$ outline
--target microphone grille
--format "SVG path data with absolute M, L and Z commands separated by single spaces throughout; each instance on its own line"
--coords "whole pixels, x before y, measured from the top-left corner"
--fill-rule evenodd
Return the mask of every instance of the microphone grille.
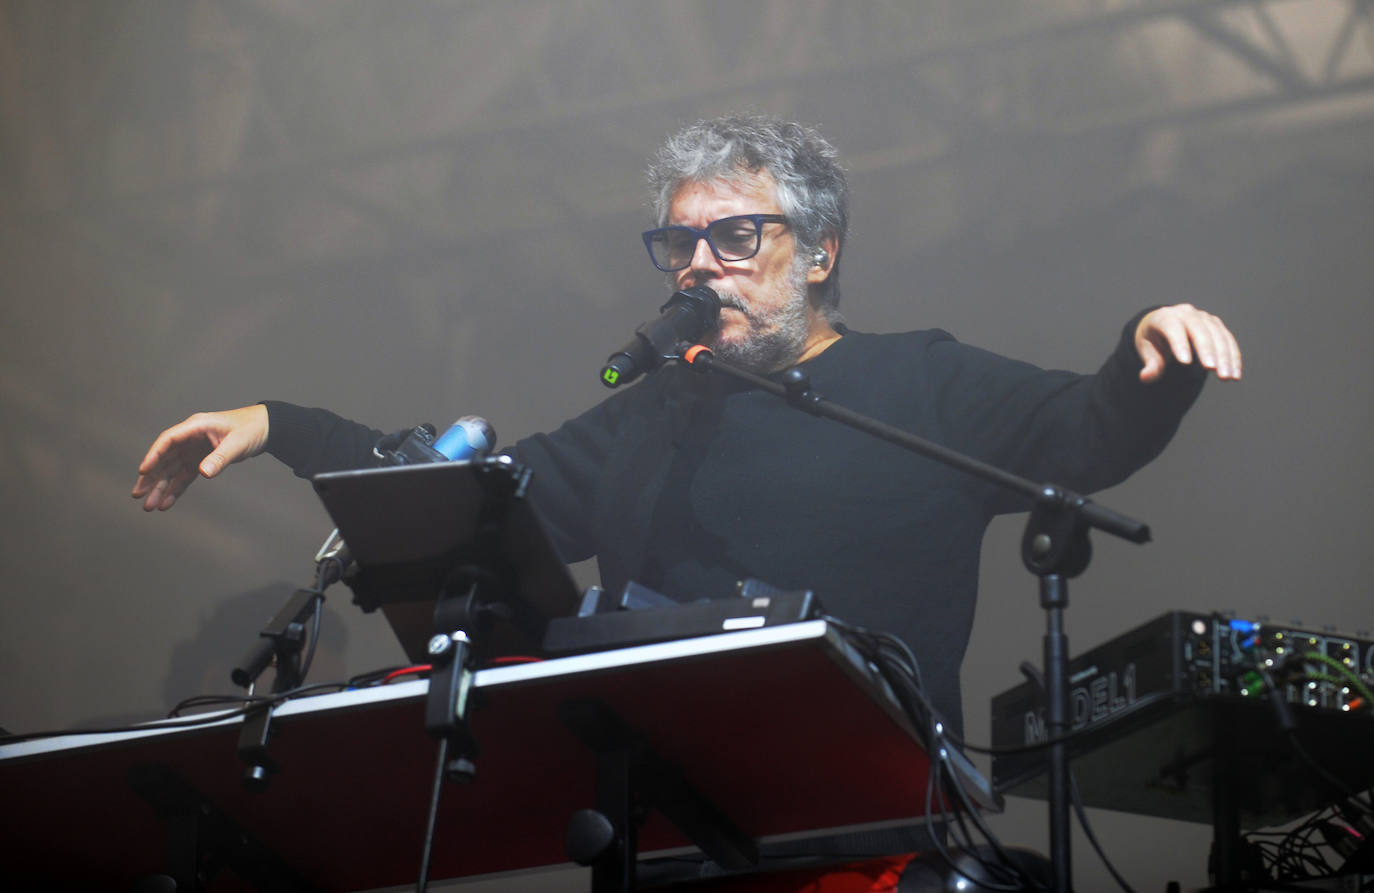
M 455 421 L 434 444 L 434 449 L 441 453 L 451 461 L 458 461 L 482 457 L 492 452 L 496 444 L 496 433 L 492 425 L 486 419 L 476 416 L 463 416 Z

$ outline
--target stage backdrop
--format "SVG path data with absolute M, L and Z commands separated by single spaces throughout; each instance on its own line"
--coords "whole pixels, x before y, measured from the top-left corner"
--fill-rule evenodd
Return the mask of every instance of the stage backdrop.
M 1232 2 L 800 2 L 308 2 L 310 0 L 0 3 L 0 399 L 4 521 L 0 544 L 0 726 L 25 731 L 152 717 L 189 694 L 229 689 L 225 672 L 285 595 L 310 579 L 313 553 L 331 526 L 308 485 L 265 458 L 195 486 L 171 514 L 145 515 L 128 496 L 138 461 L 156 432 L 194 411 L 275 398 L 328 407 L 388 430 L 475 412 L 492 420 L 504 443 L 553 425 L 602 399 L 598 364 L 662 303 L 663 287 L 637 237 L 648 222 L 641 169 L 663 134 L 682 123 L 728 111 L 760 110 L 817 124 L 845 155 L 853 185 L 853 234 L 844 254 L 844 310 L 852 328 L 875 331 L 941 327 L 972 343 L 1049 366 L 1091 371 L 1111 348 L 1124 321 L 1145 305 L 1189 300 L 1223 315 L 1246 348 L 1245 382 L 1207 388 L 1166 455 L 1102 500 L 1151 523 L 1157 541 L 1143 548 L 1097 538 L 1097 561 L 1072 590 L 1070 641 L 1080 650 L 1171 608 L 1224 609 L 1352 631 L 1370 628 L 1372 379 L 1367 368 L 1374 307 L 1370 212 L 1374 191 L 1374 60 L 1370 4 L 1343 0 Z M 1018 682 L 1017 662 L 1038 659 L 1041 623 L 1034 589 L 1016 554 L 1021 519 L 1005 519 L 990 531 L 965 689 L 969 738 L 986 741 L 989 696 Z M 1207 828 L 1092 811 L 1105 846 L 1139 890 L 1204 884 Z M 315 678 L 339 677 L 403 659 L 382 620 L 356 611 L 343 590 L 331 596 Z M 1016 800 L 996 825 L 1007 841 L 1045 849 L 1042 804 Z M 1080 838 L 1076 846 L 1080 889 L 1107 889 L 1107 877 Z

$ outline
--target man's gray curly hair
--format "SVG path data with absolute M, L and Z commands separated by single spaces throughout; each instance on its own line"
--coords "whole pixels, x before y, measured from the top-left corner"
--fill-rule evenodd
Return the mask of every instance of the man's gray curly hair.
M 799 258 L 811 258 L 826 234 L 833 233 L 842 248 L 848 233 L 848 187 L 836 149 L 813 128 L 764 115 L 732 115 L 698 122 L 670 135 L 648 166 L 647 177 L 653 194 L 654 210 L 659 227 L 667 224 L 670 202 L 682 185 L 695 182 L 742 181 L 765 170 L 777 184 L 777 199 L 791 226 Z M 824 286 L 822 309 L 833 319 L 838 319 L 839 286 L 837 257 Z

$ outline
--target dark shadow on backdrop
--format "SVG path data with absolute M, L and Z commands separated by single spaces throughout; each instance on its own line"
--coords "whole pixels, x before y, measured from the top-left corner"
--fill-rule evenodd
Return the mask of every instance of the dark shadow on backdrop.
M 189 697 L 206 694 L 242 694 L 244 690 L 231 683 L 230 672 L 256 642 L 260 632 L 282 607 L 298 587 L 285 582 L 276 582 L 219 600 L 195 636 L 173 646 L 168 672 L 163 685 L 163 695 L 168 708 Z M 323 607 L 318 644 L 307 682 L 340 680 L 344 678 L 348 631 L 340 615 L 327 599 Z M 270 667 L 258 680 L 257 691 L 270 691 L 275 671 Z

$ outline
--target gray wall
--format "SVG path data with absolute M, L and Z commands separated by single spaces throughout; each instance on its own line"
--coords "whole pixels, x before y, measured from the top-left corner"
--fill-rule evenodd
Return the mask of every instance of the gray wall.
M 490 418 L 506 443 L 599 401 L 598 362 L 656 307 L 662 286 L 637 241 L 647 219 L 639 171 L 663 134 L 680 123 L 729 110 L 758 109 L 819 124 L 852 169 L 854 234 L 843 261 L 848 322 L 863 331 L 945 327 L 963 340 L 1049 366 L 1093 370 L 1129 316 L 1145 305 L 1188 299 L 1222 314 L 1244 342 L 1245 382 L 1208 388 L 1167 454 L 1102 501 L 1149 521 L 1157 541 L 1142 549 L 1098 538 L 1095 565 L 1072 589 L 1071 642 L 1082 649 L 1170 608 L 1225 609 L 1353 631 L 1369 628 L 1371 378 L 1365 371 L 1374 277 L 1368 208 L 1374 195 L 1373 26 L 1344 3 L 1173 4 L 1174 13 L 1069 0 L 1026 3 L 634 2 L 34 2 L 0 3 L 0 333 L 3 493 L 0 725 L 23 731 L 157 715 L 182 696 L 228 688 L 222 673 L 286 593 L 310 579 L 312 554 L 330 525 L 308 486 L 267 458 L 233 468 L 165 515 L 144 515 L 128 497 L 137 462 L 156 432 L 192 412 L 273 397 L 324 406 L 388 430 L 474 411 Z M 1015 550 L 1021 519 L 1005 518 L 988 535 L 976 632 L 964 676 L 970 739 L 987 740 L 987 699 L 1017 681 L 1017 662 L 1038 657 L 1041 616 Z M 1205 883 L 1206 828 L 1093 811 L 1104 844 L 1139 890 Z M 401 661 L 381 618 L 360 614 L 341 590 L 331 601 L 319 679 Z M 1017 799 L 995 825 L 1009 841 L 1044 849 L 1043 805 Z M 1081 840 L 1077 846 L 1079 888 L 1105 889 L 1106 876 Z

